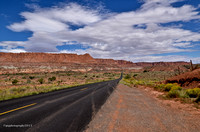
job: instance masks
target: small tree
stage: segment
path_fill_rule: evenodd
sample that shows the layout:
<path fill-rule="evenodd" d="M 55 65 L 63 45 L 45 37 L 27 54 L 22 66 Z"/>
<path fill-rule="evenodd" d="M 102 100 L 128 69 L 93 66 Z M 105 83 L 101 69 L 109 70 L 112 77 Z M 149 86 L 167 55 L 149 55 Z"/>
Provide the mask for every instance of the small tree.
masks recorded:
<path fill-rule="evenodd" d="M 12 82 L 13 85 L 16 85 L 19 81 L 16 79 L 15 78 Z"/>
<path fill-rule="evenodd" d="M 56 79 L 56 77 L 54 76 L 48 79 L 50 81 L 55 81 Z"/>
<path fill-rule="evenodd" d="M 45 83 L 44 82 L 44 79 L 42 78 L 41 78 L 37 81 L 41 84 Z"/>

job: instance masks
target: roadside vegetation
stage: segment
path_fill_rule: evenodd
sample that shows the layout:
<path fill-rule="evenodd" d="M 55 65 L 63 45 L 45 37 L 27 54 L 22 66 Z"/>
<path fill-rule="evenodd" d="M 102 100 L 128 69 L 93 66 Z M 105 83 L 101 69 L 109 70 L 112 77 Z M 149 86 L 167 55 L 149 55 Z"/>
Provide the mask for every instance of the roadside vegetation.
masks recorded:
<path fill-rule="evenodd" d="M 60 89 L 73 87 L 74 86 L 82 85 L 92 83 L 110 80 L 116 79 L 120 77 L 120 73 L 116 73 L 104 72 L 106 73 L 100 72 L 91 72 L 85 73 L 79 72 L 67 71 L 65 72 L 44 73 L 38 73 L 28 74 L 24 73 L 16 74 L 10 74 L 0 75 L 0 101 L 5 100 L 27 96 L 42 93 L 44 93 Z"/>
<path fill-rule="evenodd" d="M 169 83 L 165 84 L 164 81 L 165 80 L 170 77 L 174 76 L 173 72 L 159 71 L 150 71 L 152 72 L 146 71 L 142 71 L 144 72 L 136 73 L 130 73 L 124 74 L 124 76 L 120 83 L 122 83 L 129 86 L 130 87 L 134 87 L 141 86 L 150 87 L 157 91 L 163 92 L 165 94 L 159 97 L 166 99 L 174 99 L 179 100 L 183 103 L 194 103 L 194 105 L 196 108 L 200 108 L 200 88 L 184 88 L 180 86 L 176 83 Z"/>

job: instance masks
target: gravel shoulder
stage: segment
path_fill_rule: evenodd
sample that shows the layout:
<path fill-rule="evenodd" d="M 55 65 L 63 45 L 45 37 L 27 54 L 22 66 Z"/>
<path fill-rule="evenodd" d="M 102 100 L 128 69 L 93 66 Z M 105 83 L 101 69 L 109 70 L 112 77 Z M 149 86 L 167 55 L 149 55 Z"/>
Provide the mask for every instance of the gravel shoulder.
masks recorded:
<path fill-rule="evenodd" d="M 130 88 L 122 84 L 119 84 L 116 89 L 99 111 L 94 117 L 88 126 L 85 132 L 132 132 L 137 131 L 144 132 L 148 131 L 153 132 L 196 132 L 200 131 L 200 110 L 194 108 L 190 105 L 182 104 L 178 102 L 171 100 L 161 100 L 156 97 L 160 94 L 150 89 L 140 88 Z"/>

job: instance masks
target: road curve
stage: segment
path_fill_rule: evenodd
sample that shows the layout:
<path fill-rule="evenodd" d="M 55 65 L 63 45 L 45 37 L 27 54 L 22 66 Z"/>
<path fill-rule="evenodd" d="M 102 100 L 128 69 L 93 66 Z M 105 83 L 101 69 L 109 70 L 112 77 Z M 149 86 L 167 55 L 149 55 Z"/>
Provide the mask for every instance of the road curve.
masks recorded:
<path fill-rule="evenodd" d="M 77 131 L 83 131 L 94 115 L 104 103 L 109 96 L 115 88 L 121 79 L 122 75 L 119 79 L 108 81 L 79 86 L 67 89 L 64 89 L 47 93 L 14 99 L 0 102 L 0 131 L 5 132 L 21 132 L 25 131 L 32 132 L 63 132 L 70 131 L 68 132 Z"/>

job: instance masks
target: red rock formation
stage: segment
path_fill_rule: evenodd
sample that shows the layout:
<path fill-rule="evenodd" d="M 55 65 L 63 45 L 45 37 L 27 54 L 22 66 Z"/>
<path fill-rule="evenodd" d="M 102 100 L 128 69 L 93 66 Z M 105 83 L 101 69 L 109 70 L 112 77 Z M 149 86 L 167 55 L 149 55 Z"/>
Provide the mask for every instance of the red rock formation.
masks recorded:
<path fill-rule="evenodd" d="M 188 72 L 185 73 L 180 75 L 176 76 L 170 78 L 165 81 L 167 83 L 177 83 L 184 87 L 191 88 L 200 87 L 200 69 L 196 69 L 196 70 Z"/>
<path fill-rule="evenodd" d="M 93 63 L 97 61 L 88 54 L 81 55 L 71 54 L 61 54 L 43 53 L 0 53 L 0 62 L 4 62 L 21 63 L 25 62 L 38 63 Z"/>
<path fill-rule="evenodd" d="M 147 66 L 171 66 L 184 65 L 188 65 L 189 63 L 188 62 L 184 62 L 180 61 L 181 62 L 144 62 L 134 63 L 138 66 L 142 66 L 144 67 Z"/>
<path fill-rule="evenodd" d="M 73 54 L 69 54 L 37 53 L 0 53 L 0 73 L 15 72 L 35 72 L 40 71 L 38 72 L 48 71 L 71 70 L 75 70 L 80 69 L 80 71 L 88 71 L 88 69 L 99 70 L 120 70 L 122 69 L 136 71 L 140 70 L 141 71 L 145 67 L 150 67 L 149 71 L 150 70 L 154 71 L 155 70 L 174 70 L 174 68 L 176 68 L 181 65 L 187 65 L 190 63 L 184 62 L 157 62 L 149 63 L 145 62 L 135 63 L 128 61 L 123 60 L 103 59 L 96 59 L 92 57 L 88 54 L 81 55 Z"/>

